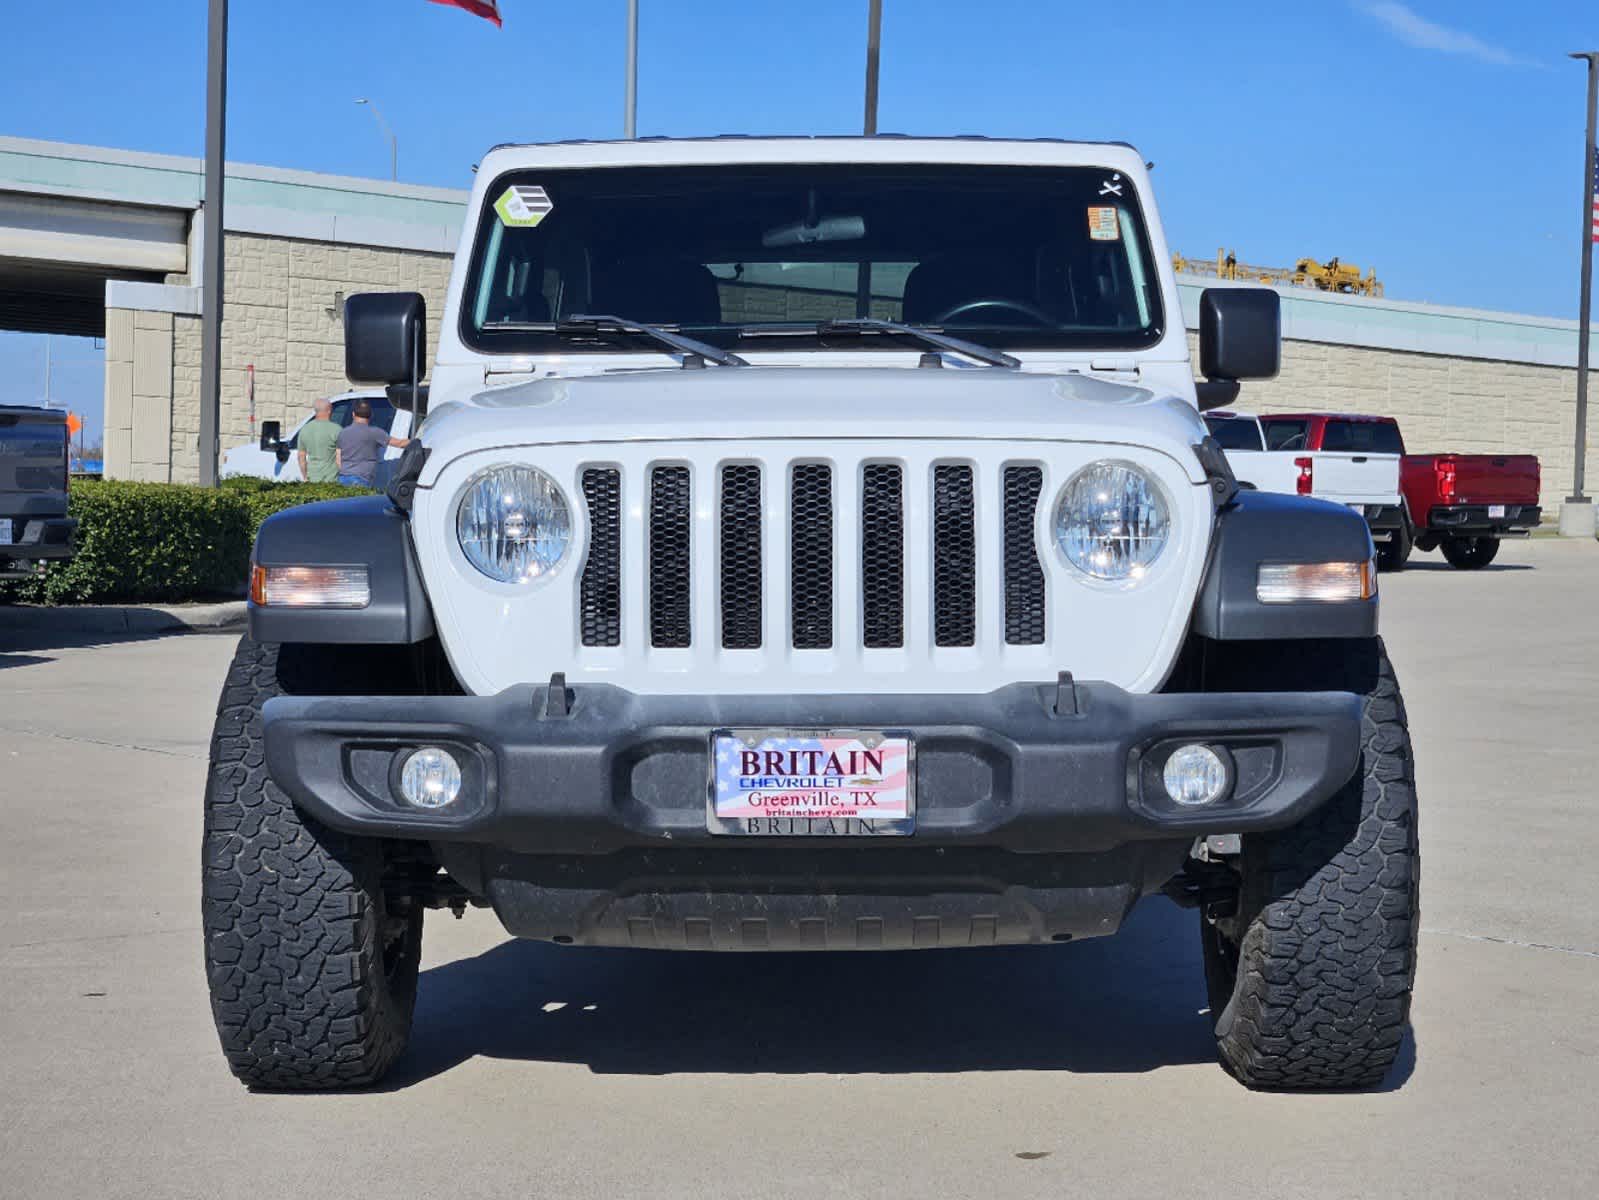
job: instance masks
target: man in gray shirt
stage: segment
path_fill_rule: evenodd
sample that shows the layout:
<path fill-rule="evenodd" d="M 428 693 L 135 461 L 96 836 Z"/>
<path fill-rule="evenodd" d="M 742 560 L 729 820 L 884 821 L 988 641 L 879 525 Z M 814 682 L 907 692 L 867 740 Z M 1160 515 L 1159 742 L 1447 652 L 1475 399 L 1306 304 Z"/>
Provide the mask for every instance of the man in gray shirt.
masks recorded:
<path fill-rule="evenodd" d="M 351 423 L 339 434 L 336 451 L 338 483 L 369 488 L 374 487 L 377 467 L 387 447 L 405 447 L 410 439 L 391 437 L 387 431 L 371 424 L 372 406 L 368 400 L 360 399 L 353 406 Z"/>

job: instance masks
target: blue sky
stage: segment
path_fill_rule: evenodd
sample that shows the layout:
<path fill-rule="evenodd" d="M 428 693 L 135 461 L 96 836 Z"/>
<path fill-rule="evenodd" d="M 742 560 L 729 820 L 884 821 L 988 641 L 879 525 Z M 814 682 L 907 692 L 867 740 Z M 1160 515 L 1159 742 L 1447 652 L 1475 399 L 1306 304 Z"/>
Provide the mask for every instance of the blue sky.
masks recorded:
<path fill-rule="evenodd" d="M 1395 298 L 1575 317 L 1584 75 L 1567 51 L 1599 48 L 1599 7 L 1590 0 L 1311 0 L 1092 2 L 1088 0 L 885 0 L 880 128 L 908 133 L 1075 137 L 1130 140 L 1156 163 L 1155 182 L 1173 248 L 1205 258 L 1224 245 L 1249 262 L 1290 263 L 1303 254 L 1375 266 Z M 350 174 L 387 175 L 388 145 L 356 97 L 373 97 L 399 135 L 401 180 L 463 188 L 482 149 L 499 141 L 620 136 L 625 0 L 501 0 L 505 29 L 423 0 L 237 0 L 232 6 L 229 155 L 236 160 Z M 866 0 L 816 0 L 803 4 L 726 0 L 641 0 L 639 124 L 641 134 L 848 133 L 859 130 Z M 0 79 L 0 133 L 198 156 L 202 149 L 205 30 L 202 0 L 77 0 L 24 6 L 8 20 L 9 55 Z M 0 399 L 15 398 L 23 362 L 43 363 L 32 338 L 0 337 Z M 60 340 L 61 354 L 82 355 L 87 344 Z"/>

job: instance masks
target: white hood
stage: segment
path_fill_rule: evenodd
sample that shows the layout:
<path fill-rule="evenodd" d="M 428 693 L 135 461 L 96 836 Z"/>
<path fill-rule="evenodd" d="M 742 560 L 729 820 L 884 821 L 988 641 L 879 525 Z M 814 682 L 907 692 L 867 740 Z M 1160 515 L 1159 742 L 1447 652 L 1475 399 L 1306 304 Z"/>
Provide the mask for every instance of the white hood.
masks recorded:
<path fill-rule="evenodd" d="M 516 446 L 772 439 L 928 439 L 1084 442 L 1156 449 L 1181 464 L 1192 483 L 1204 479 L 1191 447 L 1207 433 L 1197 411 L 1182 398 L 1079 374 L 1046 374 L 987 368 L 968 369 L 709 367 L 700 371 L 672 368 L 546 379 L 489 390 L 430 412 L 420 437 L 433 450 L 420 483 L 430 487 L 448 461 L 473 452 Z"/>

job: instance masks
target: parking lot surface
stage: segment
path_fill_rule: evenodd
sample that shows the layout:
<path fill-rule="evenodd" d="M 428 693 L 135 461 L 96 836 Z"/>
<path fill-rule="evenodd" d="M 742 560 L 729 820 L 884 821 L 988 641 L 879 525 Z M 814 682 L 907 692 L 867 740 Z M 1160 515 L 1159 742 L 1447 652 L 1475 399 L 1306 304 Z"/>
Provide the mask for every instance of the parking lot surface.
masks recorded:
<path fill-rule="evenodd" d="M 1594 760 L 1599 714 L 1599 546 L 1545 540 L 1507 545 L 1492 569 L 1459 573 L 1431 554 L 1384 582 L 1384 629 L 1411 715 L 1422 813 L 1423 922 L 1413 1038 L 1385 1091 L 1366 1095 L 1255 1095 L 1214 1065 L 1193 914 L 1150 899 L 1119 938 L 1059 947 L 891 955 L 701 956 L 582 950 L 508 941 L 489 913 L 430 914 L 412 1047 L 383 1092 L 316 1096 L 249 1095 L 228 1075 L 211 1026 L 200 959 L 198 850 L 207 735 L 232 637 L 195 635 L 78 645 L 0 638 L 0 1196 L 65 1196 L 972 1197 L 1149 1196 L 1202 1193 L 1274 1196 L 1593 1196 L 1599 1189 L 1593 1098 L 1599 1087 L 1599 842 Z"/>

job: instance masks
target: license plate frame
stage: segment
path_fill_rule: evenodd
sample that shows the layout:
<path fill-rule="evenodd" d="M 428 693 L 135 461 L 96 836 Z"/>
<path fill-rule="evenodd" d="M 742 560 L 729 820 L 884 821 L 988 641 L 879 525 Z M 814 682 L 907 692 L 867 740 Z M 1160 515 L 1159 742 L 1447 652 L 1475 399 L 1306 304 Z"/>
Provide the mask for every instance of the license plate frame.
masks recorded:
<path fill-rule="evenodd" d="M 1502 504 L 1488 506 L 1488 515 L 1490 519 L 1505 519 L 1507 512 L 1507 506 Z"/>
<path fill-rule="evenodd" d="M 912 836 L 916 827 L 916 751 L 914 735 L 903 729 L 781 728 L 724 728 L 711 731 L 707 743 L 706 828 L 711 835 L 740 837 L 859 838 Z M 836 765 L 862 768 L 836 777 L 820 770 L 753 774 L 740 769 L 745 763 L 719 756 L 745 753 L 798 753 L 803 757 L 787 762 L 803 767 Z M 809 796 L 812 800 L 770 805 L 755 813 L 727 798 L 753 794 L 765 798 Z M 806 784 L 780 784 L 736 790 L 737 779 L 806 779 Z M 848 783 L 887 782 L 890 787 L 850 788 Z M 848 757 L 851 750 L 883 754 L 875 764 L 868 756 Z M 892 786 L 903 754 L 903 787 Z M 820 781 L 836 778 L 841 784 L 829 786 Z M 864 792 L 874 801 L 866 804 Z"/>

